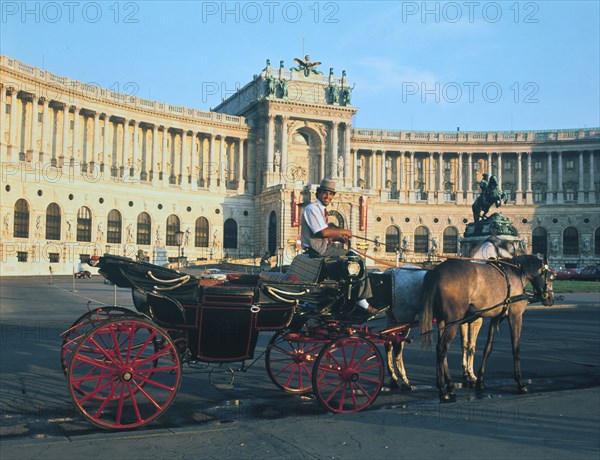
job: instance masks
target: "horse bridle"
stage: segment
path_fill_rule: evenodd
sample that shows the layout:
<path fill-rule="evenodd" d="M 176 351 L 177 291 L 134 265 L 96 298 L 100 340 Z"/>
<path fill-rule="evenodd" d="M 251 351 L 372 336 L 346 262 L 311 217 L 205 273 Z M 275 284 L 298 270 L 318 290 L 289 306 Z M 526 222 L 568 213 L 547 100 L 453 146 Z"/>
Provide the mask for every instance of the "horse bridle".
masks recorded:
<path fill-rule="evenodd" d="M 552 290 L 549 286 L 549 279 L 551 282 L 554 278 L 554 275 L 550 269 L 548 262 L 547 257 L 545 257 L 542 264 L 540 272 L 533 276 L 527 276 L 527 278 L 531 283 L 533 287 L 534 291 L 534 295 L 531 301 L 546 300 L 549 296 Z M 541 279 L 539 278 L 543 278 L 543 287 L 541 290 L 537 285 L 536 280 Z M 523 268 L 519 264 L 519 268 L 523 273 Z"/>

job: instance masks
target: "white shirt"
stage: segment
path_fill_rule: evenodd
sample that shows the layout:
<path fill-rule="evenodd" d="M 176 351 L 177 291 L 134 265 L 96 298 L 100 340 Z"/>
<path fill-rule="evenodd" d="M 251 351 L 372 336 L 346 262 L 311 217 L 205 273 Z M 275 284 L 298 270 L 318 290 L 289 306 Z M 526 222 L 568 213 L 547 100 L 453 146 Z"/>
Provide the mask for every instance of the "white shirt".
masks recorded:
<path fill-rule="evenodd" d="M 311 245 L 311 240 L 320 239 L 326 248 L 327 243 L 326 239 L 315 237 L 317 236 L 314 235 L 328 227 L 325 215 L 326 208 L 318 199 L 305 207 L 302 216 L 302 221 L 301 226 L 302 230 L 301 235 L 301 243 L 304 248 L 312 247 L 320 252 L 319 248 L 315 248 L 315 240 Z M 322 246 L 319 243 L 318 246 Z"/>

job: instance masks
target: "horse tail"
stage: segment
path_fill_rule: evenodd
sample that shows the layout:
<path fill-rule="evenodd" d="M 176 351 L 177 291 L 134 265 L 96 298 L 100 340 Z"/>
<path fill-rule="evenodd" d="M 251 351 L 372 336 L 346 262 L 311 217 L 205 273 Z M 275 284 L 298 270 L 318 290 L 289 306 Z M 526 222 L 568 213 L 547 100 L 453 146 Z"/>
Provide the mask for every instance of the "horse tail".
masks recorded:
<path fill-rule="evenodd" d="M 426 272 L 423 284 L 421 300 L 421 312 L 419 318 L 419 326 L 421 337 L 421 348 L 431 348 L 432 344 L 431 334 L 432 330 L 433 314 L 433 307 L 437 292 L 437 288 L 439 280 L 439 272 L 435 269 Z"/>

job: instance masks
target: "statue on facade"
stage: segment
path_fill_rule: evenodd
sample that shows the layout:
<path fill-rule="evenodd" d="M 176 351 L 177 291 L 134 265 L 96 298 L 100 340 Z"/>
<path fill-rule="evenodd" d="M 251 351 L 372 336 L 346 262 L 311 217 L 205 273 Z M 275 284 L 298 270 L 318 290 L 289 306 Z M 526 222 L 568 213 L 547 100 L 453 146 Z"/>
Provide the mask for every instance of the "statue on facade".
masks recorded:
<path fill-rule="evenodd" d="M 344 173 L 344 159 L 343 155 L 341 155 L 338 157 L 337 166 L 337 173 L 338 177 L 343 177 Z"/>
<path fill-rule="evenodd" d="M 71 240 L 73 236 L 73 234 L 72 230 L 73 224 L 71 220 L 68 220 L 66 221 L 67 225 L 66 238 L 67 240 Z"/>
<path fill-rule="evenodd" d="M 281 89 L 281 97 L 283 98 L 287 98 L 288 96 L 288 80 L 282 79 L 279 81 L 279 85 Z"/>
<path fill-rule="evenodd" d="M 184 235 L 184 247 L 189 247 L 190 243 L 191 236 L 191 232 L 189 228 L 187 228 Z"/>
<path fill-rule="evenodd" d="M 330 102 L 331 103 L 333 104 L 338 103 L 339 99 L 339 89 L 337 85 L 333 84 L 334 85 L 330 85 L 328 89 Z"/>
<path fill-rule="evenodd" d="M 133 227 L 131 223 L 127 225 L 126 229 L 127 237 L 126 235 L 127 241 L 126 239 L 127 243 L 133 243 L 134 240 L 133 235 Z"/>
<path fill-rule="evenodd" d="M 7 212 L 4 216 L 3 221 L 3 235 L 7 236 L 9 235 L 10 223 L 10 213 Z"/>
<path fill-rule="evenodd" d="M 342 103 L 345 105 L 351 105 L 351 102 L 352 92 L 354 88 L 354 84 L 352 87 L 344 87 L 342 91 Z"/>
<path fill-rule="evenodd" d="M 488 175 L 484 174 L 481 182 L 480 183 L 481 194 L 477 198 L 473 204 L 472 207 L 474 222 L 487 219 L 487 214 L 493 203 L 498 207 L 502 206 L 502 202 L 506 203 L 507 197 L 505 193 L 500 190 L 496 176 L 492 175 L 488 181 Z"/>
<path fill-rule="evenodd" d="M 314 68 L 318 66 L 322 63 L 320 62 L 310 62 L 310 56 L 306 54 L 304 60 L 295 57 L 294 61 L 300 65 L 296 68 L 292 68 L 291 70 L 303 71 L 306 78 L 312 73 L 319 74 L 323 73 Z"/>
<path fill-rule="evenodd" d="M 559 242 L 557 238 L 554 238 L 552 241 L 552 250 L 554 253 L 558 253 L 559 251 Z"/>
<path fill-rule="evenodd" d="M 161 236 L 162 232 L 161 227 L 159 224 L 156 229 L 155 240 L 155 246 L 160 247 L 162 247 L 162 241 Z"/>
<path fill-rule="evenodd" d="M 275 94 L 275 78 L 270 75 L 269 74 L 266 78 L 266 84 L 267 96 L 270 96 Z"/>
<path fill-rule="evenodd" d="M 36 219 L 36 237 L 41 238 L 43 237 L 44 233 L 43 234 L 43 229 L 42 216 L 40 215 L 38 215 Z"/>
<path fill-rule="evenodd" d="M 97 236 L 96 241 L 98 242 L 102 242 L 104 239 L 103 225 L 102 222 L 100 222 L 97 227 Z"/>

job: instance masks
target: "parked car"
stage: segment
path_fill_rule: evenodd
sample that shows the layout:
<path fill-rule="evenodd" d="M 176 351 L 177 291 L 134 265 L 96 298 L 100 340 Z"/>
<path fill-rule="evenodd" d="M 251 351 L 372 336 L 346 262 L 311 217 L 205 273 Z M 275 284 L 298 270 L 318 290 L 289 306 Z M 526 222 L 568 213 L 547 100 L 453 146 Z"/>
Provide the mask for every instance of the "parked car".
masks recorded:
<path fill-rule="evenodd" d="M 575 280 L 581 269 L 571 268 L 566 268 L 558 271 L 555 275 L 555 279 L 558 280 Z"/>
<path fill-rule="evenodd" d="M 580 271 L 573 279 L 580 281 L 600 281 L 600 267 L 596 266 L 589 266 Z"/>
<path fill-rule="evenodd" d="M 78 279 L 83 278 L 91 278 L 91 272 L 90 272 L 86 270 L 82 270 L 75 273 L 74 272 L 74 277 Z"/>
<path fill-rule="evenodd" d="M 218 269 L 206 269 L 201 273 L 200 278 L 202 279 L 223 280 L 227 280 L 227 275 L 220 270 Z"/>

